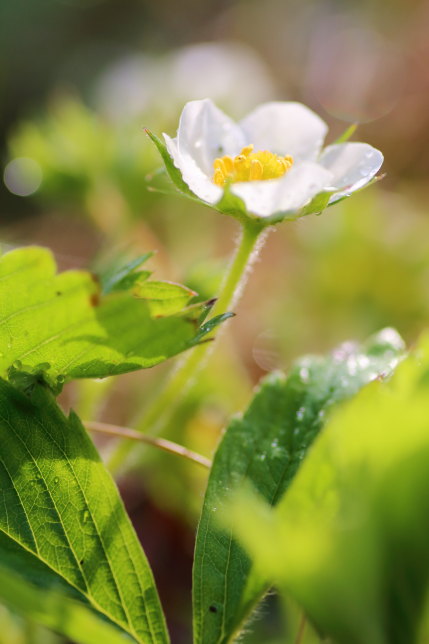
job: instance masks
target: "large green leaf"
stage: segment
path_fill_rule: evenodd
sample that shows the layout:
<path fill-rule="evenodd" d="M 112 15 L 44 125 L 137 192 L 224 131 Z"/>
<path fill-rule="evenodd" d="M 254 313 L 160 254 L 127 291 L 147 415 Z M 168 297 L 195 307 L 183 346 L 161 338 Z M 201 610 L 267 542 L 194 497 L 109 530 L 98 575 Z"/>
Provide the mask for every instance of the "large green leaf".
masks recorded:
<path fill-rule="evenodd" d="M 58 389 L 66 379 L 88 377 L 103 377 L 152 366 L 193 346 L 204 338 L 205 332 L 198 319 L 205 308 L 201 305 L 184 308 L 194 292 L 176 284 L 146 281 L 148 272 L 133 272 L 133 267 L 119 273 L 118 281 L 111 274 L 107 282 L 110 294 L 102 295 L 98 280 L 86 271 L 69 271 L 57 274 L 54 260 L 50 252 L 37 246 L 9 252 L 0 258 L 0 377 L 10 376 L 16 384 L 32 384 L 30 374 Z"/>
<path fill-rule="evenodd" d="M 366 383 L 379 376 L 390 372 L 403 348 L 403 343 L 393 330 L 387 328 L 362 347 L 350 344 L 342 345 L 328 357 L 307 357 L 297 362 L 287 377 L 278 373 L 269 376 L 263 383 L 243 417 L 232 421 L 217 451 L 210 475 L 197 537 L 194 568 L 193 591 L 195 640 L 197 644 L 221 644 L 229 641 L 240 627 L 242 621 L 266 588 L 265 581 L 252 571 L 251 561 L 231 535 L 231 531 L 220 529 L 216 520 L 217 514 L 229 500 L 232 492 L 239 484 L 249 481 L 271 505 L 275 505 L 280 499 L 296 473 L 310 445 L 324 424 L 327 411 L 337 402 L 353 395 Z"/>
<path fill-rule="evenodd" d="M 151 572 L 114 484 L 76 415 L 64 416 L 48 389 L 35 385 L 29 398 L 5 381 L 0 380 L 0 566 L 10 567 L 25 580 L 43 587 L 51 587 L 56 578 L 55 586 L 62 589 L 69 588 L 71 596 L 84 599 L 90 607 L 113 622 L 138 642 L 160 644 L 168 641 L 162 612 Z M 96 644 L 104 640 L 100 637 L 93 640 Z"/>
<path fill-rule="evenodd" d="M 230 510 L 234 517 L 236 532 L 254 558 L 255 564 L 281 588 L 294 595 L 321 630 L 338 644 L 410 644 L 427 642 L 427 637 L 419 635 L 419 624 L 429 589 L 429 505 L 428 482 L 429 460 L 429 337 L 426 337 L 417 350 L 400 365 L 390 381 L 373 383 L 342 408 L 336 411 L 277 508 L 273 510 L 256 498 L 239 498 Z"/>

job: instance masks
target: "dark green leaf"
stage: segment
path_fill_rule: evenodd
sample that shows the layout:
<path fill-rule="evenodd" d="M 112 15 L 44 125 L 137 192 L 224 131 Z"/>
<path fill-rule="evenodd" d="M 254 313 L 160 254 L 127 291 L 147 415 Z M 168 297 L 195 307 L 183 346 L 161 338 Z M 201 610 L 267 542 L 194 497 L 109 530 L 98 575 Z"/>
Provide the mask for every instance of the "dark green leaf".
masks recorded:
<path fill-rule="evenodd" d="M 92 609 L 118 626 L 138 642 L 159 644 L 168 640 L 162 612 L 151 572 L 112 480 L 77 417 L 73 413 L 66 419 L 47 389 L 36 385 L 30 399 L 0 378 L 0 565 L 10 567 L 24 580 L 42 587 L 64 591 L 68 588 L 67 596 L 84 599 Z M 103 640 L 101 635 L 91 640 L 96 644 Z"/>
<path fill-rule="evenodd" d="M 429 336 L 426 336 L 415 351 L 400 364 L 390 380 L 374 382 L 357 396 L 335 412 L 279 505 L 273 510 L 259 499 L 238 498 L 229 510 L 235 521 L 236 533 L 252 554 L 255 564 L 280 588 L 297 599 L 311 619 L 337 644 L 423 644 L 428 638 L 419 629 L 429 587 L 429 506 L 428 483 L 429 459 Z"/>
<path fill-rule="evenodd" d="M 297 362 L 287 377 L 279 373 L 267 377 L 243 417 L 232 421 L 216 453 L 209 480 L 197 537 L 193 579 L 194 617 L 195 640 L 197 644 L 220 644 L 228 642 L 240 627 L 250 609 L 266 589 L 265 582 L 252 573 L 251 561 L 231 535 L 231 531 L 221 530 L 216 520 L 217 514 L 228 501 L 236 487 L 249 481 L 271 505 L 275 505 L 280 499 L 296 473 L 309 447 L 325 422 L 326 414 L 334 404 L 355 394 L 363 385 L 377 377 L 389 373 L 403 349 L 402 342 L 393 330 L 387 329 L 361 347 L 349 343 L 340 347 L 329 357 L 307 357 Z"/>

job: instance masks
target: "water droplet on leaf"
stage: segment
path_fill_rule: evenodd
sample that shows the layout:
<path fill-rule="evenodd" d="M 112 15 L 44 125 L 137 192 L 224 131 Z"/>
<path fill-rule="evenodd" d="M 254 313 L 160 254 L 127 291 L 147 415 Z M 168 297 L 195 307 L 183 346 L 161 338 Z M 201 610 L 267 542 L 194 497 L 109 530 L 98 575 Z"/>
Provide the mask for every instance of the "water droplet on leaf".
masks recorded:
<path fill-rule="evenodd" d="M 299 408 L 296 414 L 296 417 L 298 421 L 302 421 L 304 417 L 305 413 L 305 409 L 306 408 L 303 407 Z"/>

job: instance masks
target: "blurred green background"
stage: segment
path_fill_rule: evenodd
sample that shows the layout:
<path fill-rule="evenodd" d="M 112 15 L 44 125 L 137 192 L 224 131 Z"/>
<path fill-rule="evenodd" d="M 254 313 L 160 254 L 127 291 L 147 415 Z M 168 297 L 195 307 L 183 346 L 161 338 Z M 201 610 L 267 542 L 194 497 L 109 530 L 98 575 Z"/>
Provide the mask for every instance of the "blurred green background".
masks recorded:
<path fill-rule="evenodd" d="M 429 160 L 429 4 L 428 0 L 337 0 L 215 0 L 156 0 L 2 0 L 0 7 L 0 138 L 3 180 L 0 195 L 0 240 L 4 248 L 36 243 L 52 248 L 62 269 L 81 266 L 96 269 L 114 260 L 157 249 L 151 264 L 157 278 L 183 282 L 207 298 L 213 297 L 238 233 L 235 221 L 177 197 L 153 191 L 163 183 L 157 173 L 160 163 L 142 128 L 174 135 L 183 104 L 190 99 L 209 97 L 236 119 L 265 100 L 297 100 L 306 103 L 330 123 L 329 143 L 353 122 L 360 124 L 353 139 L 367 141 L 385 153 L 384 181 L 319 216 L 280 226 L 269 238 L 228 331 L 223 336 L 207 370 L 183 402 L 164 434 L 210 457 L 229 415 L 243 409 L 260 377 L 274 368 L 287 369 L 293 359 L 304 353 L 325 351 L 350 338 L 362 340 L 385 325 L 395 326 L 410 345 L 427 325 L 429 306 L 429 218 L 427 213 Z M 120 480 L 122 494 L 153 567 L 175 644 L 189 642 L 191 568 L 194 534 L 205 483 L 205 473 L 171 456 L 146 451 L 135 457 L 132 468 Z M 61 400 L 66 408 L 72 405 L 83 418 L 134 426 L 168 371 L 169 365 L 106 382 L 91 382 L 68 388 Z M 0 643 L 49 642 L 47 633 L 5 611 L 0 612 Z M 279 612 L 272 598 L 263 618 L 256 622 L 248 642 L 282 642 Z M 101 443 L 100 450 L 107 455 L 113 443 Z"/>

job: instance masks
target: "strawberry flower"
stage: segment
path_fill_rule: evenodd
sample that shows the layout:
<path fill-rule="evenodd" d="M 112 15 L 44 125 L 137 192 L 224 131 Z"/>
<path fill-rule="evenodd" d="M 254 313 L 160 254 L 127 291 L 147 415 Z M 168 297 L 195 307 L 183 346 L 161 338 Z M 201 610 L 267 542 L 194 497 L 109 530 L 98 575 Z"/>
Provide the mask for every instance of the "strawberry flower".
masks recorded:
<path fill-rule="evenodd" d="M 182 112 L 177 135 L 174 139 L 164 134 L 165 145 L 154 136 L 150 135 L 159 148 L 171 177 L 180 189 L 223 212 L 239 217 L 248 216 L 267 219 L 269 223 L 317 212 L 370 183 L 383 163 L 383 156 L 380 151 L 365 143 L 345 142 L 330 145 L 321 150 L 327 131 L 327 124 L 306 106 L 293 102 L 271 102 L 260 105 L 237 124 L 219 109 L 210 99 L 187 102 Z"/>

